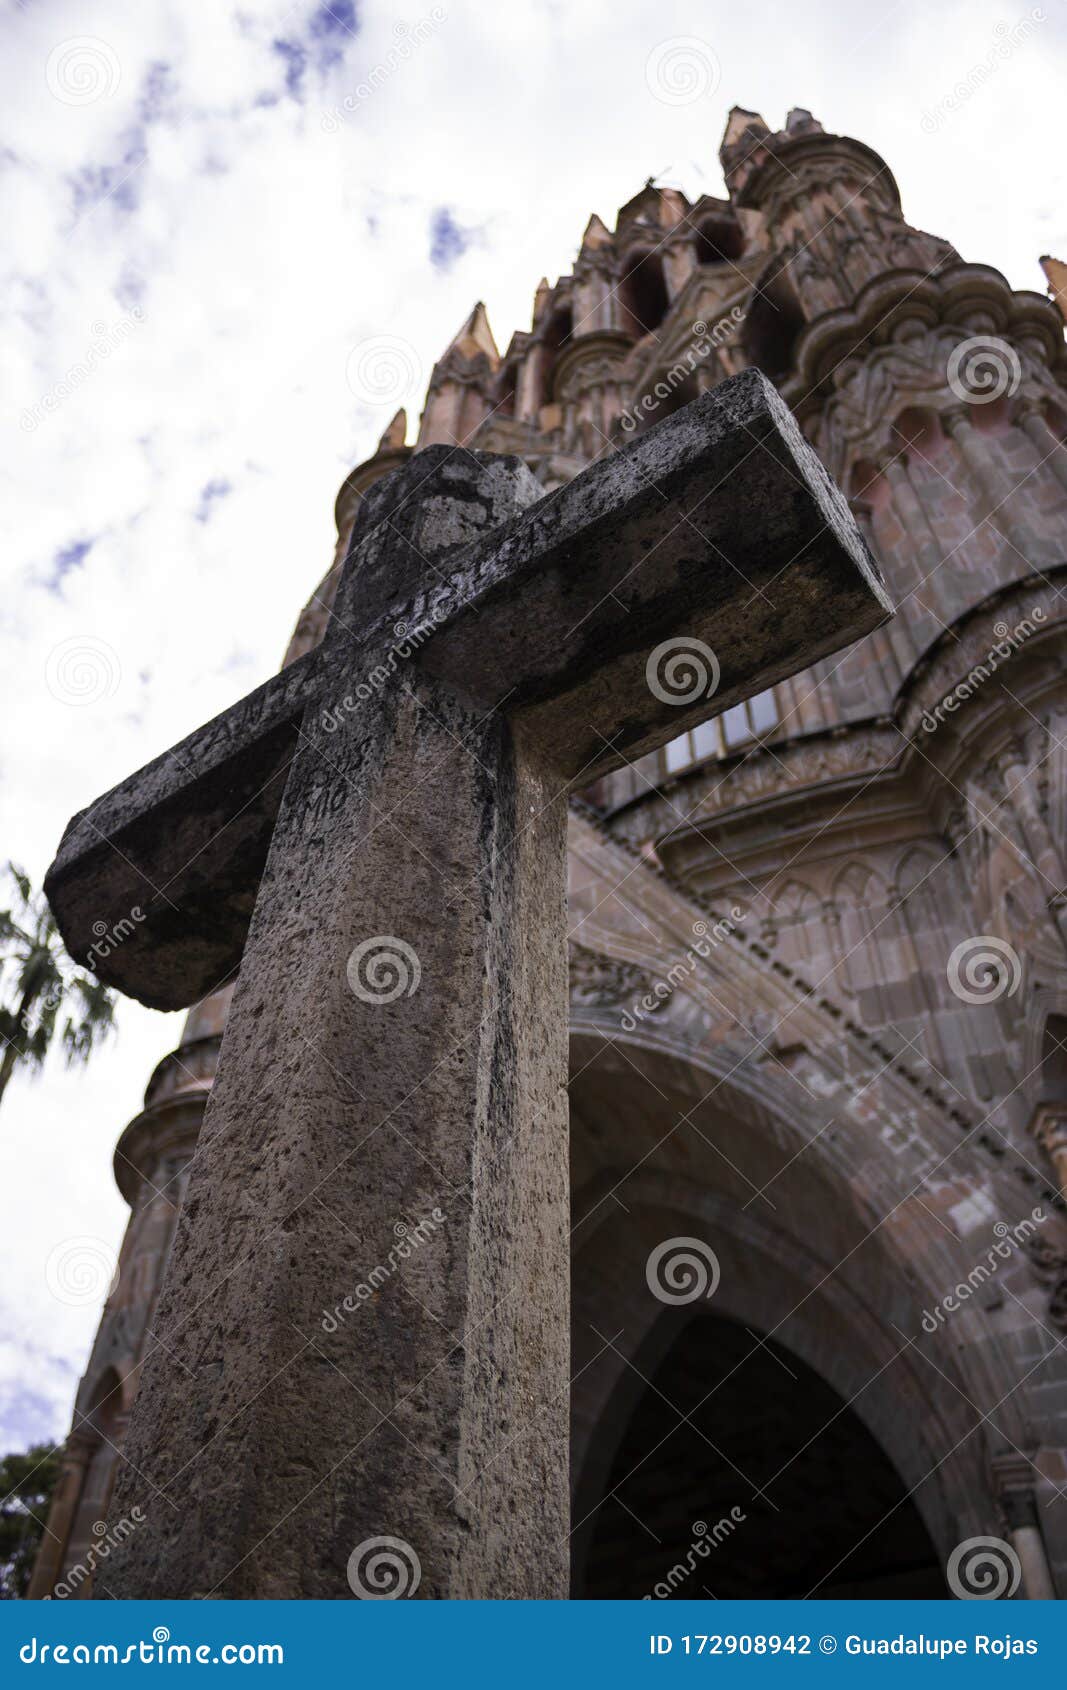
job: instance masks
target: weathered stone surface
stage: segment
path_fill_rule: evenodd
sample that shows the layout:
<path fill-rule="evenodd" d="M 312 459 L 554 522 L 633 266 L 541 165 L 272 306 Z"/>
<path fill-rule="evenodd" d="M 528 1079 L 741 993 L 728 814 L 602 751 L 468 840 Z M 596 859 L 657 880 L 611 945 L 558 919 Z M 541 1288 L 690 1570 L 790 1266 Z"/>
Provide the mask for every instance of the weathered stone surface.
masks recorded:
<path fill-rule="evenodd" d="M 882 1516 L 914 1579 L 973 1534 L 1006 1535 L 1002 1439 L 1031 1495 L 1061 1591 L 1067 1590 L 1067 1353 L 1049 1345 L 1067 1310 L 1064 1235 L 1041 1099 L 1063 1098 L 1063 1069 L 1041 1062 L 1067 985 L 1056 888 L 1066 883 L 1047 848 L 1067 854 L 1062 535 L 1067 521 L 1067 455 L 1056 434 L 1065 345 L 1056 307 L 904 223 L 883 161 L 791 114 L 753 219 L 726 202 L 649 188 L 619 214 L 616 236 L 587 243 L 572 274 L 540 287 L 530 331 L 517 333 L 500 368 L 474 348 L 450 347 L 431 381 L 417 445 L 460 438 L 485 451 L 521 454 L 547 491 L 677 401 L 683 371 L 689 398 L 744 362 L 772 363 L 808 437 L 851 498 L 900 607 L 891 624 L 763 697 L 756 736 L 703 731 L 608 775 L 595 789 L 607 826 L 571 808 L 569 928 L 581 938 L 572 1017 L 573 1473 L 575 1596 L 643 1594 L 691 1549 L 694 1496 L 708 1522 L 739 1501 L 753 1517 L 710 1561 L 704 1580 L 717 1596 L 795 1593 L 796 1566 L 846 1517 L 852 1545 Z M 712 1309 L 751 1331 L 754 1356 L 729 1384 L 742 1398 L 709 1434 L 746 1476 L 779 1467 L 771 1553 L 734 1468 L 715 1476 L 680 1455 L 676 1381 L 657 1372 L 650 1330 L 671 1319 L 646 1283 L 647 1249 L 670 1235 L 706 1237 L 722 1265 Z M 109 1307 L 89 1360 L 33 1593 L 82 1561 L 122 1442 L 116 1419 L 84 1423 L 86 1405 L 107 1403 L 114 1363 L 128 1407 L 141 1353 L 152 1348 L 158 1278 L 167 1242 L 150 1200 L 132 1213 L 121 1280 L 123 1361 Z M 119 1180 L 176 1190 L 163 1148 L 182 1102 L 164 1093 L 205 1073 L 199 1008 L 118 1150 Z M 1019 391 L 978 413 L 986 467 L 953 436 L 947 363 L 961 341 L 993 328 L 1023 374 Z M 320 642 L 367 490 L 412 454 L 400 428 L 341 488 L 334 564 L 302 612 L 290 656 Z M 953 948 L 978 933 L 1007 938 L 1024 960 L 1020 991 L 988 1005 L 959 1000 L 945 978 Z M 923 1310 L 986 1260 L 992 1215 L 1013 1224 L 1039 1202 L 1049 1218 L 982 1294 L 931 1334 Z M 795 1362 L 758 1372 L 772 1332 L 853 1405 L 832 1422 L 827 1465 L 798 1412 Z M 900 1534 L 901 1508 L 847 1464 L 841 1432 L 859 1414 L 922 1512 L 929 1536 Z M 666 316 L 632 321 L 628 253 L 645 232 L 669 291 Z M 616 1454 L 647 1378 L 660 1418 L 645 1419 L 641 1466 L 618 1504 Z M 759 120 L 734 113 L 727 174 L 760 166 Z M 771 1464 L 763 1434 L 777 1385 L 794 1415 L 795 1439 Z M 698 931 L 735 904 L 744 917 L 733 937 L 687 968 Z M 712 1317 L 686 1338 L 687 1365 L 725 1368 Z M 861 1594 L 903 1595 L 889 1555 L 874 1553 Z M 708 251 L 708 236 L 748 277 L 762 276 L 738 333 L 737 270 Z M 999 646 L 998 670 L 959 702 L 954 689 Z M 827 195 L 854 168 L 847 218 L 833 218 Z M 559 312 L 572 308 L 573 337 L 558 345 Z M 803 333 L 774 280 L 802 306 Z M 805 1499 L 793 1514 L 785 1494 L 796 1481 Z M 733 1436 L 762 1440 L 753 1462 Z M 1005 627 L 1020 649 L 1003 665 Z M 946 1594 L 934 1578 L 909 1594 Z"/>
<path fill-rule="evenodd" d="M 356 1545 L 383 1534 L 404 1539 L 421 1561 L 420 1597 L 545 1597 L 565 1594 L 567 1558 L 568 1251 L 564 806 L 499 716 L 487 721 L 421 677 L 379 695 L 361 721 L 330 736 L 314 724 L 280 811 L 156 1330 L 161 1345 L 146 1365 L 115 1508 L 145 1507 L 139 1542 L 109 1564 L 108 1588 L 120 1595 L 350 1598 L 345 1566 Z M 345 967 L 357 944 L 379 934 L 417 988 L 391 1002 L 365 1001 L 351 989 Z M 403 1226 L 416 1233 L 431 1224 L 406 1261 L 378 1283 Z"/>
<path fill-rule="evenodd" d="M 373 489 L 364 503 L 322 653 L 309 655 L 73 819 L 46 886 L 72 955 L 85 959 L 96 922 L 115 923 L 136 903 L 148 916 L 125 942 L 97 963 L 102 979 L 155 1008 L 183 1008 L 236 971 L 287 770 L 299 741 L 301 716 L 317 700 L 333 708 L 375 686 L 400 647 L 417 666 L 480 706 L 525 721 L 563 784 L 591 781 L 709 715 L 707 689 L 683 704 L 650 691 L 645 667 L 652 649 L 672 635 L 713 650 L 721 672 L 714 698 L 724 708 L 875 627 L 890 608 L 872 560 L 845 504 L 765 377 L 747 370 L 546 498 L 519 461 L 433 446 Z"/>
<path fill-rule="evenodd" d="M 548 500 L 518 462 L 432 448 L 370 495 L 342 578 L 318 668 L 234 711 L 146 773 L 144 819 L 130 783 L 96 807 L 126 837 L 217 804 L 222 783 L 249 762 L 275 786 L 232 859 L 215 830 L 199 844 L 222 861 L 229 930 L 236 945 L 240 869 L 254 906 L 220 1063 L 145 1367 L 114 1508 L 142 1508 L 146 1522 L 108 1565 L 112 1596 L 347 1597 L 349 1556 L 379 1537 L 399 1538 L 420 1566 L 423 1597 L 546 1597 L 566 1594 L 568 1330 L 565 855 L 566 793 L 578 778 L 614 766 L 624 747 L 659 743 L 707 705 L 708 687 L 679 707 L 648 676 L 649 647 L 671 635 L 730 647 L 721 660 L 731 698 L 880 620 L 887 606 L 856 531 L 762 377 L 744 377 Z M 60 912 L 79 894 L 79 853 L 87 849 L 98 891 L 101 828 L 88 813 L 52 885 Z M 185 989 L 199 981 L 210 903 L 192 908 Z M 420 1233 L 402 1276 L 391 1263 L 398 1226 Z M 771 615 L 752 609 L 765 588 L 789 579 Z M 172 884 L 190 871 L 162 845 L 159 866 Z M 118 949 L 112 979 L 144 983 Z M 298 739 L 280 799 L 278 756 Z M 255 855 L 271 832 L 261 882 Z"/>
<path fill-rule="evenodd" d="M 170 1010 L 191 1004 L 225 982 L 238 966 L 287 773 L 298 746 L 300 721 L 319 681 L 319 655 L 313 653 L 286 669 L 71 819 L 44 885 L 71 956 L 96 967 L 102 979 L 153 1008 Z M 105 958 L 98 957 L 100 932 L 128 928 L 134 908 L 145 913 L 128 937 Z"/>

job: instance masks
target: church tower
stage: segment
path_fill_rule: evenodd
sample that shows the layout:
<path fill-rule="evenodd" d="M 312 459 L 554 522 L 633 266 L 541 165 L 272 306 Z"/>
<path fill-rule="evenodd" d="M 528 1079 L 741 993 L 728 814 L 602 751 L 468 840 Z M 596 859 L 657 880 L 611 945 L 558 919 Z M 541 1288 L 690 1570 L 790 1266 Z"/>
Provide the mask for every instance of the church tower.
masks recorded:
<path fill-rule="evenodd" d="M 339 491 L 334 563 L 299 621 L 287 662 L 321 640 L 356 513 L 369 488 L 424 446 L 453 444 L 521 456 L 548 494 L 732 374 L 755 365 L 775 383 L 857 515 L 899 608 L 887 627 L 602 780 L 571 809 L 574 1587 L 581 1597 L 649 1594 L 716 1518 L 745 1521 L 679 1596 L 937 1595 L 955 1587 L 961 1553 L 977 1536 L 1001 1539 L 1012 1594 L 1067 1594 L 1067 889 L 1067 362 L 1058 307 L 906 222 L 889 166 L 861 141 L 831 134 L 800 108 L 776 132 L 756 113 L 734 108 L 721 147 L 726 196 L 687 197 L 649 180 L 609 223 L 590 217 L 571 274 L 537 285 L 530 324 L 500 351 L 479 303 L 434 368 L 413 448 L 402 412 Z M 181 1048 L 160 1066 L 116 1153 L 116 1176 L 132 1210 L 118 1277 L 83 1381 L 33 1593 L 42 1596 L 84 1559 L 106 1502 L 226 1013 L 223 993 L 191 1012 Z M 716 1269 L 707 1297 L 657 1296 L 648 1266 L 665 1245 L 705 1240 Z"/>

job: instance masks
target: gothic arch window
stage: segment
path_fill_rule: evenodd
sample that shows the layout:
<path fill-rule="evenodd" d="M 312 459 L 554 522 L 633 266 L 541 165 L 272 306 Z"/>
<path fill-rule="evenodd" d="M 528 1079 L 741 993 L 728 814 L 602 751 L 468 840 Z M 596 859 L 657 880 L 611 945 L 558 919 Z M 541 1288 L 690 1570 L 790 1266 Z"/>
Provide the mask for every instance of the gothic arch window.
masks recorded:
<path fill-rule="evenodd" d="M 793 368 L 796 344 L 805 321 L 799 302 L 784 270 L 780 270 L 756 286 L 746 317 L 742 338 L 747 360 L 774 381 L 781 381 Z"/>
<path fill-rule="evenodd" d="M 819 898 L 810 886 L 792 878 L 774 892 L 770 900 L 770 911 L 764 923 L 764 933 L 775 938 L 778 958 L 784 963 L 806 969 L 812 965 L 820 949 L 821 906 Z"/>
<path fill-rule="evenodd" d="M 493 418 L 510 419 L 514 417 L 516 412 L 517 373 L 514 364 L 504 368 L 499 375 L 492 413 Z"/>
<path fill-rule="evenodd" d="M 655 331 L 666 316 L 669 300 L 661 253 L 653 251 L 641 256 L 632 253 L 623 262 L 623 274 L 618 291 L 623 315 L 623 328 L 638 340 Z"/>
<path fill-rule="evenodd" d="M 646 1386 L 631 1399 L 611 1463 L 597 1484 L 590 1469 L 580 1477 L 574 1516 L 583 1530 L 575 1541 L 573 1595 L 583 1599 L 732 1599 L 945 1597 L 946 1587 L 936 1550 L 911 1493 L 883 1447 L 852 1405 L 823 1377 L 773 1335 L 758 1333 L 726 1316 L 701 1309 L 685 1323 L 674 1321 L 667 1345 L 654 1332 L 647 1349 L 660 1351 L 653 1365 L 640 1353 L 635 1369 Z"/>
<path fill-rule="evenodd" d="M 833 889 L 835 949 L 837 960 L 833 978 L 855 1001 L 861 1019 L 867 1026 L 880 1027 L 890 1022 L 886 960 L 893 947 L 892 916 L 886 883 L 881 874 L 867 864 L 855 860 L 837 875 Z"/>
<path fill-rule="evenodd" d="M 704 218 L 698 223 L 693 240 L 693 248 L 699 263 L 711 265 L 725 263 L 735 263 L 741 257 L 744 246 L 744 239 L 740 226 L 735 218 L 727 215 L 718 215 Z"/>
<path fill-rule="evenodd" d="M 902 857 L 896 871 L 895 910 L 887 925 L 893 927 L 894 953 L 898 959 L 897 978 L 904 991 L 914 999 L 910 1015 L 896 1023 L 907 1030 L 907 1023 L 914 1022 L 917 1038 L 929 1061 L 942 1071 L 947 1071 L 948 1060 L 941 1043 L 936 1013 L 946 1006 L 948 988 L 945 962 L 952 948 L 945 931 L 944 914 L 946 907 L 944 876 L 952 871 L 943 854 L 922 845 L 909 848 Z"/>
<path fill-rule="evenodd" d="M 569 306 L 561 305 L 554 310 L 546 325 L 541 344 L 541 385 L 540 404 L 550 403 L 552 398 L 554 372 L 560 354 L 570 343 L 573 333 L 573 314 Z"/>

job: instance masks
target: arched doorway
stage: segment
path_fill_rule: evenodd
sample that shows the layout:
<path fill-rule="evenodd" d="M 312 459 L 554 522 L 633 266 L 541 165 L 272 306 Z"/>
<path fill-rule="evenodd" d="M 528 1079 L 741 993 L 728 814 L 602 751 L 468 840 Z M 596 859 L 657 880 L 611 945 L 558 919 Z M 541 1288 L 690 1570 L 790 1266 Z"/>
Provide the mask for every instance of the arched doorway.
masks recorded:
<path fill-rule="evenodd" d="M 648 1382 L 631 1409 L 598 1506 L 579 1494 L 576 1512 L 595 1505 L 595 1519 L 576 1576 L 574 1595 L 592 1599 L 658 1597 L 734 1599 L 944 1597 L 947 1593 L 934 1545 L 903 1481 L 876 1439 L 841 1395 L 790 1349 L 721 1314 L 666 1310 L 636 1359 L 635 1372 Z"/>

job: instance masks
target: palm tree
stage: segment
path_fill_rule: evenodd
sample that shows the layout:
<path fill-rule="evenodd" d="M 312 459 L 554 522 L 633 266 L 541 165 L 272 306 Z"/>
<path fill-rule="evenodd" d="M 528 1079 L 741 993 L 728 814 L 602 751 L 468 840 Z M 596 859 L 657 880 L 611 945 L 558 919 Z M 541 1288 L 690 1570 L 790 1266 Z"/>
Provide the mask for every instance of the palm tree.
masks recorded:
<path fill-rule="evenodd" d="M 42 893 L 34 893 L 30 878 L 11 862 L 6 867 L 14 892 L 11 908 L 0 910 L 0 1039 L 4 1053 L 0 1059 L 0 1101 L 16 1067 L 39 1071 L 58 1031 L 68 1065 L 85 1062 L 114 1027 L 114 1001 L 111 993 L 91 974 L 75 966 L 64 948 L 51 911 Z"/>

